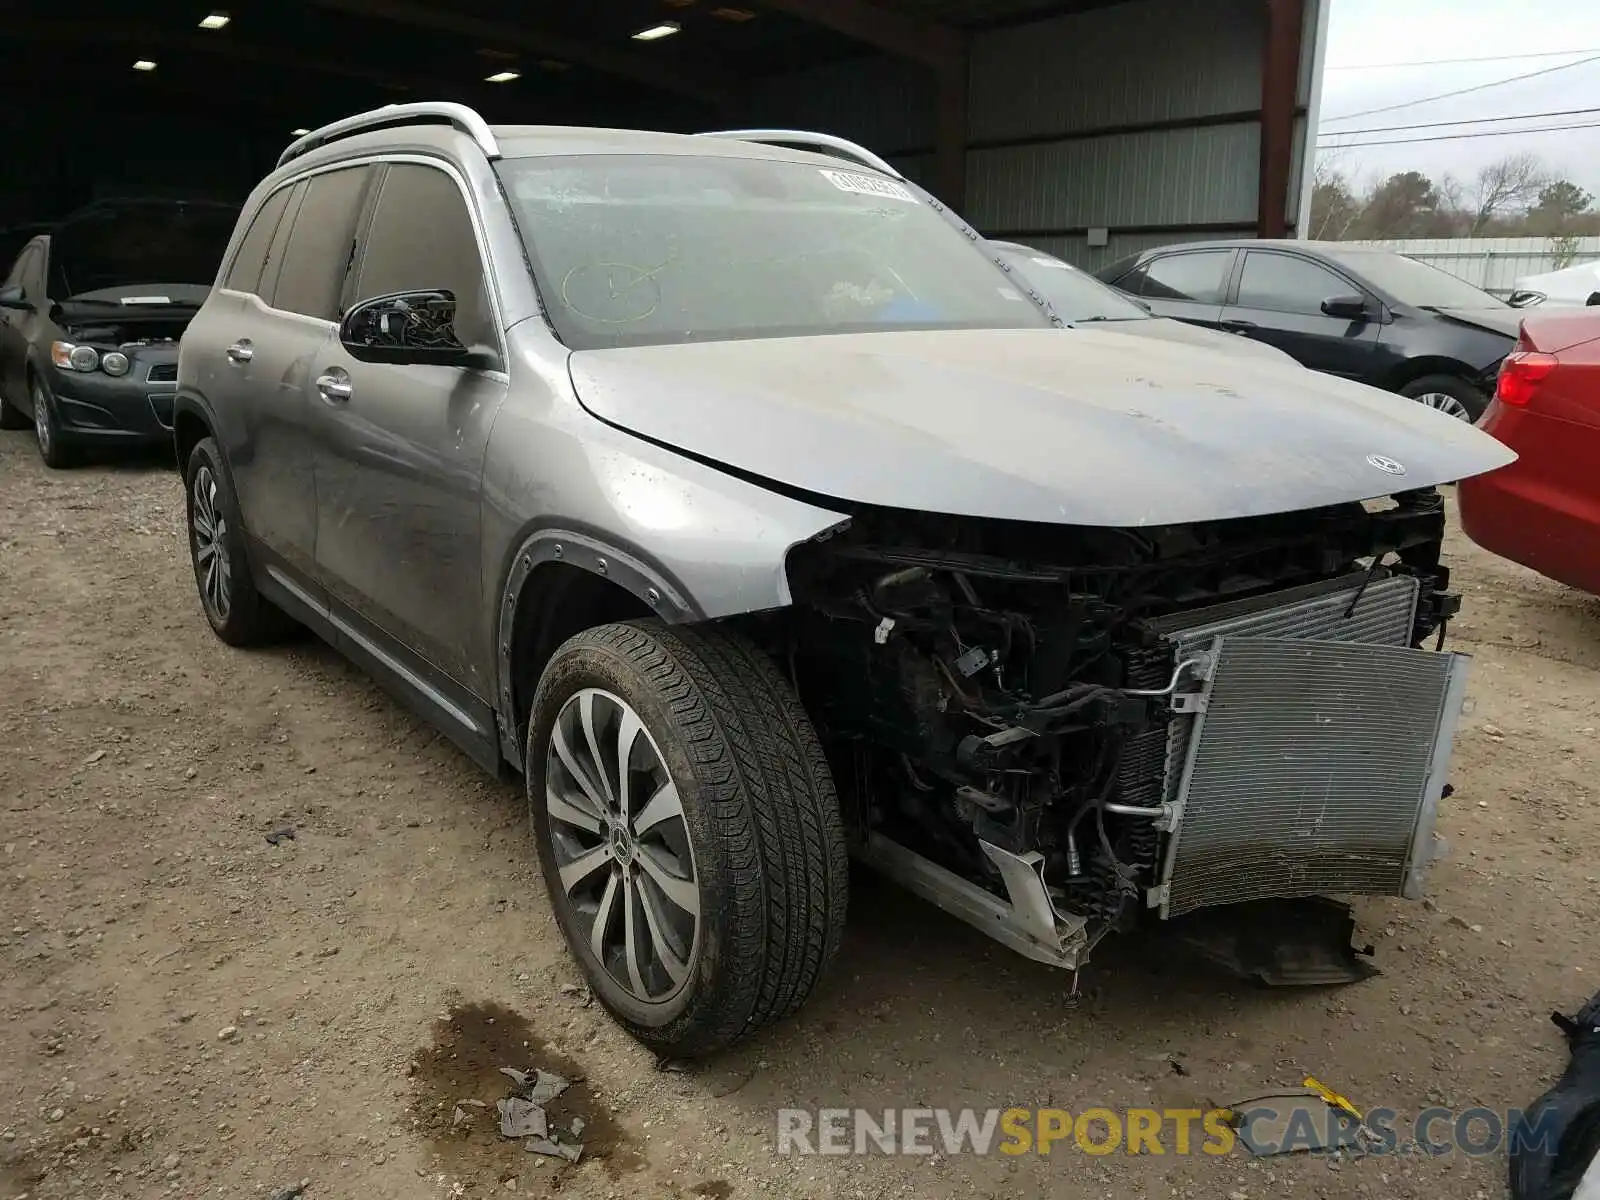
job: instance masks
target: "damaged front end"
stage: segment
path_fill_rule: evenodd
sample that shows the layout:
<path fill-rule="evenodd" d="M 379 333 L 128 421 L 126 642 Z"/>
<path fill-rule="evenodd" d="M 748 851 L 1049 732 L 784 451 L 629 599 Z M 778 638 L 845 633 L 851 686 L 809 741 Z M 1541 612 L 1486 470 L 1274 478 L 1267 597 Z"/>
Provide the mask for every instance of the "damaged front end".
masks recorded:
<path fill-rule="evenodd" d="M 862 509 L 840 533 L 795 548 L 787 565 L 795 605 L 787 612 L 782 650 L 830 752 L 859 855 L 903 884 L 1033 960 L 1075 969 L 1108 931 L 1223 906 L 1321 895 L 1419 895 L 1463 687 L 1465 658 L 1438 651 L 1457 602 L 1439 558 L 1445 512 L 1431 487 L 1381 502 L 1198 524 L 1119 529 L 1048 525 Z"/>

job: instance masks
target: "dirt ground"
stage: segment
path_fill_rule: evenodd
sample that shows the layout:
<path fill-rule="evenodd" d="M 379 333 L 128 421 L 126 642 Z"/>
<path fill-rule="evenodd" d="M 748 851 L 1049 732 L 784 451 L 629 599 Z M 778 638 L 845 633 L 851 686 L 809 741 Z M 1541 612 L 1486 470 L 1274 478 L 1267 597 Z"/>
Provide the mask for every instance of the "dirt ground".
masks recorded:
<path fill-rule="evenodd" d="M 550 917 L 515 788 L 493 782 L 317 641 L 249 654 L 227 649 L 205 628 L 186 561 L 179 482 L 159 461 L 46 472 L 25 433 L 0 435 L 0 1198 L 268 1197 L 307 1179 L 306 1197 L 436 1197 L 555 1192 L 579 1198 L 887 1197 L 1501 1197 L 1503 1157 L 1361 1159 L 1133 1156 L 778 1157 L 774 1114 L 780 1106 L 1206 1106 L 1291 1087 L 1310 1071 L 1365 1105 L 1510 1107 L 1533 1099 L 1565 1062 L 1550 1008 L 1570 1010 L 1599 987 L 1600 604 L 1453 540 L 1451 554 L 1467 604 L 1454 643 L 1475 655 L 1470 702 L 1442 824 L 1453 851 L 1432 877 L 1433 906 L 1373 901 L 1358 908 L 1384 974 L 1340 991 L 1265 992 L 1113 942 L 1084 973 L 1081 1003 L 1065 1004 L 1066 978 L 1021 960 L 885 883 L 859 876 L 845 951 L 817 998 L 797 1018 L 709 1064 L 666 1071 L 589 1004 Z M 545 1067 L 584 1077 L 563 1102 L 587 1123 L 585 1160 L 567 1168 L 499 1140 L 491 1129 L 503 1065 Z"/>

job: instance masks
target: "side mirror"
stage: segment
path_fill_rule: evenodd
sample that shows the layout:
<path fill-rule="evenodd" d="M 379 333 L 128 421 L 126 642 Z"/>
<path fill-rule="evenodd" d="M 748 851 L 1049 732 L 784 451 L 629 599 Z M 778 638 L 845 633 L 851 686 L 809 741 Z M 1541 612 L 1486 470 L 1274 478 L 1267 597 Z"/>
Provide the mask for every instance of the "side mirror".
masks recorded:
<path fill-rule="evenodd" d="M 1600 290 L 1590 294 L 1585 303 L 1585 307 L 1600 307 Z"/>
<path fill-rule="evenodd" d="M 480 357 L 460 341 L 453 326 L 457 302 L 452 291 L 437 289 L 387 294 L 360 302 L 346 312 L 339 326 L 339 339 L 346 350 L 358 361 L 402 365 L 476 366 Z"/>
<path fill-rule="evenodd" d="M 31 311 L 34 307 L 27 299 L 20 284 L 12 284 L 0 288 L 0 309 L 7 309 L 21 311 Z"/>
<path fill-rule="evenodd" d="M 1332 296 L 1321 303 L 1321 310 L 1325 315 L 1357 321 L 1370 319 L 1370 314 L 1365 298 L 1357 294 Z"/>

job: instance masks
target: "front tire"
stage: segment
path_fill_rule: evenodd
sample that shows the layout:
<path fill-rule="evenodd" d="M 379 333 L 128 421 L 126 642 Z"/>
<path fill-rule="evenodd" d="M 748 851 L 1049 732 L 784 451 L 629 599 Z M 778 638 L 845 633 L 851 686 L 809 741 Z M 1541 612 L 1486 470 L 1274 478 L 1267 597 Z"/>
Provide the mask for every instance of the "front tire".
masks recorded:
<path fill-rule="evenodd" d="M 713 628 L 675 628 L 645 622 L 601 626 L 578 634 L 557 650 L 539 682 L 529 722 L 525 776 L 531 822 L 552 908 L 570 949 L 602 1004 L 633 1036 L 659 1053 L 679 1057 L 709 1053 L 796 1010 L 810 996 L 842 940 L 848 889 L 846 846 L 837 795 L 815 733 L 792 688 L 768 658 L 741 636 Z"/>
<path fill-rule="evenodd" d="M 260 594 L 249 569 L 238 505 L 214 438 L 207 437 L 194 445 L 185 468 L 186 506 L 191 557 L 203 612 L 220 640 L 234 646 L 258 645 L 279 639 L 293 626 L 287 617 Z"/>
<path fill-rule="evenodd" d="M 1475 423 L 1487 408 L 1488 398 L 1470 381 L 1462 377 L 1441 374 L 1424 376 L 1400 387 L 1399 394 L 1469 423 Z"/>
<path fill-rule="evenodd" d="M 75 448 L 63 443 L 59 421 L 56 415 L 53 398 L 47 385 L 38 375 L 30 375 L 29 382 L 36 442 L 42 459 L 48 468 L 62 469 L 75 465 L 77 458 Z"/>

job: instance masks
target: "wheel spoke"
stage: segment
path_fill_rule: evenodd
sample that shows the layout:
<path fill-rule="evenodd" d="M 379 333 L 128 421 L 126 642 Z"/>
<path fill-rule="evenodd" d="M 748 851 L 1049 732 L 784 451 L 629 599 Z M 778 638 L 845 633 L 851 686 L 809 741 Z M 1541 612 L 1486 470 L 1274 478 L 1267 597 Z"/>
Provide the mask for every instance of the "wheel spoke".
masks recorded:
<path fill-rule="evenodd" d="M 644 983 L 641 970 L 640 941 L 636 912 L 638 908 L 638 888 L 628 873 L 623 874 L 624 923 L 624 952 L 629 980 L 636 994 L 648 998 L 649 992 Z"/>
<path fill-rule="evenodd" d="M 577 783 L 597 814 L 604 814 L 607 806 L 596 786 L 580 765 L 567 742 L 565 731 L 559 718 L 552 733 L 552 743 L 561 762 Z"/>
<path fill-rule="evenodd" d="M 551 781 L 547 780 L 546 789 L 546 808 L 551 818 L 567 825 L 582 829 L 594 834 L 600 834 L 604 828 L 603 816 L 590 803 L 591 798 L 584 794 L 582 803 L 578 802 L 578 797 L 556 787 Z"/>
<path fill-rule="evenodd" d="M 656 955 L 674 984 L 681 984 L 688 973 L 688 964 L 685 958 L 679 956 L 677 948 L 666 934 L 667 925 L 663 914 L 658 912 L 656 899 L 651 888 L 643 885 L 642 879 L 638 890 L 645 918 Z"/>
<path fill-rule="evenodd" d="M 700 913 L 700 902 L 698 889 L 695 881 L 681 878 L 671 873 L 657 858 L 654 850 L 647 846 L 638 846 L 634 860 L 650 877 L 668 900 L 685 912 L 697 918 Z"/>
<path fill-rule="evenodd" d="M 204 510 L 202 506 L 196 505 L 193 521 L 195 529 L 200 538 L 208 542 L 212 541 L 215 536 L 215 529 L 209 515 Z"/>
<path fill-rule="evenodd" d="M 200 564 L 206 564 L 215 553 L 215 545 L 209 541 L 205 541 L 198 545 L 195 552 L 196 561 Z"/>
<path fill-rule="evenodd" d="M 632 828 L 635 835 L 642 836 L 649 830 L 669 819 L 682 816 L 681 801 L 674 783 L 669 780 L 650 799 L 632 820 Z"/>
<path fill-rule="evenodd" d="M 613 859 L 613 852 L 609 841 L 605 841 L 596 847 L 582 853 L 558 869 L 563 890 L 569 895 L 580 884 L 594 874 Z"/>
<path fill-rule="evenodd" d="M 579 708 L 581 721 L 592 761 L 600 778 L 600 784 L 604 792 L 608 807 L 614 808 L 615 800 L 610 781 L 605 770 L 605 759 L 600 750 L 594 707 L 596 692 L 588 691 L 581 696 Z"/>
<path fill-rule="evenodd" d="M 605 937 L 612 919 L 616 898 L 618 894 L 621 875 L 620 871 L 614 870 L 608 880 L 600 898 L 590 936 L 590 947 L 596 959 L 604 966 L 605 962 Z"/>
<path fill-rule="evenodd" d="M 630 762 L 633 746 L 641 731 L 642 726 L 636 714 L 629 708 L 623 710 L 618 732 L 617 747 L 617 775 L 618 783 L 616 799 L 618 814 L 625 822 L 628 818 L 630 810 L 629 791 Z"/>

